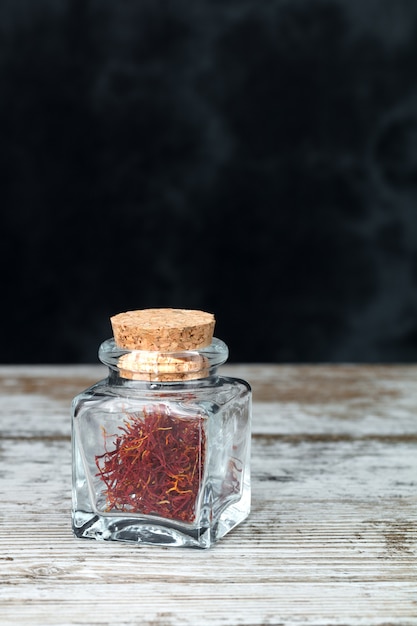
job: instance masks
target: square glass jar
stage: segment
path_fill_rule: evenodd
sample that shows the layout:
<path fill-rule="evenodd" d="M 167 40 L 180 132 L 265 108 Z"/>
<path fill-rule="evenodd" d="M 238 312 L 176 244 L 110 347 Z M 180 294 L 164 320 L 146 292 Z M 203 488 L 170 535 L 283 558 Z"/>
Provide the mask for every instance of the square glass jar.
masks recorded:
<path fill-rule="evenodd" d="M 73 531 L 77 537 L 137 543 L 207 548 L 249 516 L 251 495 L 250 478 L 251 392 L 247 381 L 218 375 L 216 368 L 227 360 L 228 348 L 221 340 L 214 338 L 209 346 L 197 350 L 152 354 L 147 351 L 120 349 L 112 338 L 101 345 L 99 353 L 100 360 L 109 367 L 109 376 L 73 398 L 72 412 L 73 480 Z M 181 372 L 175 376 L 166 376 L 166 363 L 178 369 L 181 363 Z"/>

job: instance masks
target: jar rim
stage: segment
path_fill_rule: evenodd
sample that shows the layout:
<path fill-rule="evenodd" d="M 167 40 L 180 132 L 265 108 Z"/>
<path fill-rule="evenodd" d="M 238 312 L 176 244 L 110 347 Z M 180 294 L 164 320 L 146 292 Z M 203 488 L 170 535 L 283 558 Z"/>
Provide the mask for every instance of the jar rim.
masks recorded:
<path fill-rule="evenodd" d="M 146 380 L 176 380 L 205 377 L 212 373 L 218 367 L 226 362 L 229 354 L 227 344 L 214 336 L 211 344 L 203 348 L 186 351 L 170 352 L 138 350 L 132 350 L 118 347 L 114 338 L 107 339 L 100 346 L 98 355 L 101 362 L 111 369 L 120 372 L 127 369 L 121 364 L 127 360 L 136 364 L 132 371 L 137 375 L 121 374 L 125 377 Z M 181 362 L 181 369 L 185 374 L 161 374 L 160 362 L 170 363 Z M 142 364 L 148 364 L 142 370 Z"/>

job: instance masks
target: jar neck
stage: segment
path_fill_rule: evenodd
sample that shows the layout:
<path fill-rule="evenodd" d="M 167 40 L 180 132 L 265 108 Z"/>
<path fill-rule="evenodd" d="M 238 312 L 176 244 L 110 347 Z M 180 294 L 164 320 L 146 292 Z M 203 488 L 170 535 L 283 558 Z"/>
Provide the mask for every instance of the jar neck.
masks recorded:
<path fill-rule="evenodd" d="M 189 390 L 189 394 L 193 394 L 195 390 L 207 385 L 212 387 L 218 379 L 218 374 L 216 369 L 214 368 L 207 377 L 196 378 L 191 380 L 184 380 L 164 381 L 131 379 L 121 376 L 119 371 L 109 368 L 106 380 L 109 385 L 114 388 L 122 388 L 126 390 L 138 391 L 159 390 L 160 394 L 163 391 L 171 394 L 180 391 Z"/>
<path fill-rule="evenodd" d="M 101 344 L 99 351 L 99 358 L 101 362 L 109 367 L 111 379 L 115 381 L 120 379 L 153 383 L 176 383 L 185 382 L 207 378 L 213 376 L 217 368 L 227 361 L 228 355 L 227 345 L 219 339 L 215 338 L 209 346 L 196 350 L 176 352 L 166 352 L 135 350 L 122 349 L 118 347 L 113 339 L 109 339 Z"/>

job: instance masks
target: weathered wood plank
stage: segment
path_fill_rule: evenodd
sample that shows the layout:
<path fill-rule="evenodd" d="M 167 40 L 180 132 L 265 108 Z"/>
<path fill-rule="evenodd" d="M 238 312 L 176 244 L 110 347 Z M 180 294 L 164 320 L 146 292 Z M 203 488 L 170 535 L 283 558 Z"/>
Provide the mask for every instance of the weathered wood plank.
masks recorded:
<path fill-rule="evenodd" d="M 101 367 L 0 368 L 0 499 L 0 624 L 95 624 L 196 625 L 326 624 L 417 625 L 417 367 L 331 367 L 231 366 L 224 371 L 250 379 L 254 387 L 253 506 L 251 518 L 208 552 L 82 541 L 72 537 L 70 525 L 71 476 L 69 402 L 73 395 L 104 374 Z"/>

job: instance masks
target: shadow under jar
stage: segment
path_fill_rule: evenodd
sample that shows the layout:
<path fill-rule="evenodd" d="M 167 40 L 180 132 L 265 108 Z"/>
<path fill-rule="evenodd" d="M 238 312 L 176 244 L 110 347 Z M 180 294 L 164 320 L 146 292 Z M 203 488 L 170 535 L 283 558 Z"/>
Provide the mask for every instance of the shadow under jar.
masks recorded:
<path fill-rule="evenodd" d="M 100 345 L 99 358 L 109 369 L 108 377 L 92 386 L 74 398 L 72 409 L 73 473 L 73 529 L 76 537 L 150 544 L 208 548 L 246 518 L 250 511 L 250 446 L 251 392 L 249 384 L 243 380 L 217 375 L 217 368 L 227 360 L 228 349 L 224 342 L 211 336 L 189 341 L 185 339 L 190 326 L 184 326 L 190 314 L 203 313 L 173 309 L 149 309 L 116 315 L 112 320 L 115 337 Z M 160 332 L 162 321 L 170 329 L 159 342 L 140 339 L 144 317 L 154 327 L 157 338 L 165 334 Z M 139 336 L 126 341 L 115 320 L 127 315 L 128 323 L 135 323 Z M 210 344 L 190 349 L 181 349 L 197 342 Z M 122 344 L 139 345 L 141 349 L 123 348 Z"/>

